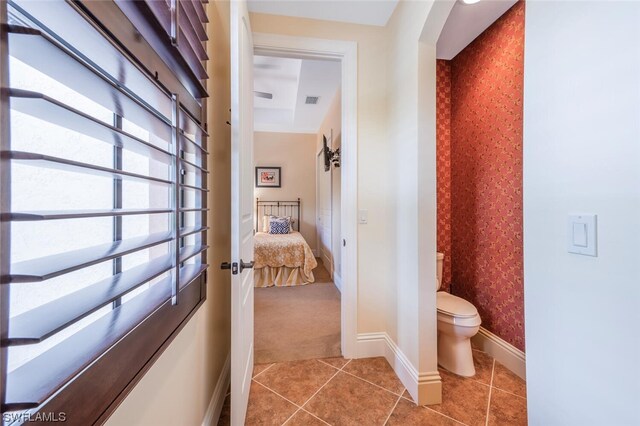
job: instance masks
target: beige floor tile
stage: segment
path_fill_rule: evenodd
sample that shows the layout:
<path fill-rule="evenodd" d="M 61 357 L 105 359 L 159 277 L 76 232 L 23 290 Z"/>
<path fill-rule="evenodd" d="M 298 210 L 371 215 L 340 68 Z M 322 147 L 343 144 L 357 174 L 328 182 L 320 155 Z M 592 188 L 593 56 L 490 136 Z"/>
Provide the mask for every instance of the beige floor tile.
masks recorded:
<path fill-rule="evenodd" d="M 378 357 L 374 358 L 354 359 L 342 370 L 382 387 L 396 394 L 400 395 L 404 388 L 394 371 L 384 357 Z"/>
<path fill-rule="evenodd" d="M 472 378 L 482 383 L 489 385 L 491 381 L 493 366 L 494 361 L 492 357 L 485 353 L 480 351 L 473 351 L 474 367 L 475 365 L 476 373 Z"/>
<path fill-rule="evenodd" d="M 495 364 L 493 380 L 493 386 L 505 391 L 509 392 L 522 397 L 526 397 L 526 385 L 525 381 L 498 362 L 496 360 Z"/>
<path fill-rule="evenodd" d="M 253 381 L 251 385 L 250 393 L 245 425 L 258 425 L 265 426 L 269 425 L 278 426 L 282 425 L 298 408 L 294 405 L 267 389 L 263 386 Z"/>
<path fill-rule="evenodd" d="M 416 425 L 443 426 L 459 426 L 460 423 L 422 406 L 418 406 L 413 403 L 401 398 L 389 419 L 387 424 L 391 426 L 395 425 L 402 426 Z"/>
<path fill-rule="evenodd" d="M 269 363 L 270 364 L 254 364 L 253 372 L 252 377 L 256 377 L 257 375 L 261 373 L 272 365 L 274 365 Z"/>
<path fill-rule="evenodd" d="M 329 358 L 324 358 L 320 359 L 321 361 L 333 366 L 334 367 L 338 369 L 340 369 L 349 362 L 349 359 L 348 359 L 341 357 L 333 357 Z"/>
<path fill-rule="evenodd" d="M 382 425 L 394 406 L 398 398 L 392 394 L 371 384 L 345 373 L 340 372 L 315 396 L 305 405 L 305 409 L 328 423 L 336 426 L 345 425 Z"/>
<path fill-rule="evenodd" d="M 298 405 L 302 405 L 330 379 L 337 372 L 336 369 L 317 360 L 303 360 L 276 364 L 255 378 L 255 380 L 260 383 Z"/>
<path fill-rule="evenodd" d="M 326 423 L 318 419 L 312 415 L 308 413 L 303 410 L 300 410 L 290 419 L 285 423 L 285 426 L 326 426 Z"/>
<path fill-rule="evenodd" d="M 526 399 L 502 391 L 493 387 L 492 392 L 489 413 L 489 420 L 488 424 L 494 426 L 523 426 L 527 425 L 527 404 Z"/>
<path fill-rule="evenodd" d="M 475 380 L 461 377 L 448 372 L 444 370 L 439 370 L 443 381 L 442 388 L 442 403 L 437 405 L 430 405 L 429 407 L 450 417 L 471 426 L 480 425 L 485 425 L 489 391 L 489 386 L 482 384 Z"/>

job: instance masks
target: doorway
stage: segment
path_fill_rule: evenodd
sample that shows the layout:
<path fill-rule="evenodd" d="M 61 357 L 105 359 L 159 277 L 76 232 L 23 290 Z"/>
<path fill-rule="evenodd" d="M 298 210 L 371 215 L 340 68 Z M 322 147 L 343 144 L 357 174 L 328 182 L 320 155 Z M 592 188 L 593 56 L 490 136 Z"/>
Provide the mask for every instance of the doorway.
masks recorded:
<path fill-rule="evenodd" d="M 338 357 L 342 355 L 340 332 L 341 302 L 340 293 L 333 280 L 334 260 L 340 253 L 332 244 L 332 217 L 341 217 L 339 212 L 333 213 L 332 208 L 339 209 L 340 199 L 333 201 L 333 192 L 340 194 L 340 189 L 332 186 L 333 176 L 341 174 L 339 149 L 333 146 L 333 135 L 341 135 L 341 104 L 340 93 L 341 65 L 339 60 L 315 59 L 254 55 L 254 121 L 253 154 L 255 171 L 254 302 L 254 361 L 257 365 L 308 359 Z"/>
<path fill-rule="evenodd" d="M 334 192 L 333 196 L 339 199 L 338 215 L 333 214 L 332 243 L 341 247 L 339 255 L 333 259 L 333 273 L 334 283 L 340 287 L 340 347 L 342 356 L 349 358 L 356 357 L 357 335 L 356 329 L 357 315 L 357 140 L 357 46 L 356 42 L 315 39 L 267 34 L 254 34 L 254 53 L 258 55 L 290 58 L 340 61 L 341 93 L 338 101 L 340 105 L 340 154 L 339 193 Z M 334 152 L 337 145 L 338 138 L 334 130 Z M 331 138 L 329 131 L 326 136 Z"/>

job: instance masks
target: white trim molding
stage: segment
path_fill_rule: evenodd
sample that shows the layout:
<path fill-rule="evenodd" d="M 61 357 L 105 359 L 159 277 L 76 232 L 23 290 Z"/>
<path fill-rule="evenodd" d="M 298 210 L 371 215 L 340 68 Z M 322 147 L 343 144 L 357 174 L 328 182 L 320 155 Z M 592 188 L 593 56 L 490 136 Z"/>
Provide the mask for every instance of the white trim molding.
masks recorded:
<path fill-rule="evenodd" d="M 472 342 L 481 350 L 490 355 L 507 368 L 524 380 L 526 380 L 526 358 L 525 353 L 518 349 L 484 328 L 480 327 L 478 334 L 472 338 Z"/>
<path fill-rule="evenodd" d="M 338 290 L 342 293 L 342 281 L 341 276 L 334 272 L 333 276 L 333 280 L 334 284 Z"/>
<path fill-rule="evenodd" d="M 419 400 L 424 401 L 428 405 L 441 403 L 442 391 L 442 383 L 440 375 L 438 371 L 421 372 L 419 373 L 402 351 L 386 332 L 378 332 L 376 333 L 359 333 L 357 339 L 357 358 L 366 358 L 383 356 L 392 367 L 400 380 L 415 401 Z"/>
<path fill-rule="evenodd" d="M 210 426 L 217 425 L 219 420 L 224 403 L 230 383 L 230 363 L 231 359 L 229 353 L 222 368 L 211 399 L 201 426 Z"/>
<path fill-rule="evenodd" d="M 342 130 L 341 165 L 342 169 L 341 220 L 342 239 L 346 242 L 341 254 L 342 274 L 341 321 L 341 344 L 343 357 L 355 358 L 357 349 L 357 321 L 358 267 L 357 202 L 358 198 L 357 163 L 358 134 L 357 129 L 358 111 L 357 107 L 358 85 L 358 42 L 303 37 L 264 33 L 253 33 L 254 52 L 260 55 L 308 59 L 327 59 L 340 60 L 342 67 L 341 88 L 342 92 L 341 109 Z"/>

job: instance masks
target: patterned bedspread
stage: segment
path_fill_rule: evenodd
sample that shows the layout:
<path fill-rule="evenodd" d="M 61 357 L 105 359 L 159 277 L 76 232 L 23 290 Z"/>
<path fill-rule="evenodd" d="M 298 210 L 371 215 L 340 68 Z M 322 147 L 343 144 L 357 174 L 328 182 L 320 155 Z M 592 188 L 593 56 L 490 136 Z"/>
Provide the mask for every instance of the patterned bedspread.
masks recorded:
<path fill-rule="evenodd" d="M 255 238 L 254 259 L 255 263 L 254 268 L 258 269 L 266 266 L 277 267 L 301 268 L 308 277 L 312 271 L 317 266 L 317 262 L 308 244 L 299 232 L 294 231 L 289 234 L 277 235 L 259 232 L 255 234 Z"/>

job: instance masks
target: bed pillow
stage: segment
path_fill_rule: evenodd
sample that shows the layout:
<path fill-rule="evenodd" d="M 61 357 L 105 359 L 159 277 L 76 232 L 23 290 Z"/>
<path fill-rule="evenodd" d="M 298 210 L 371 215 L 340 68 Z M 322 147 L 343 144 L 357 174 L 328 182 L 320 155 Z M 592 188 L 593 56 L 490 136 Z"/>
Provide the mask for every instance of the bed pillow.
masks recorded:
<path fill-rule="evenodd" d="M 289 234 L 291 227 L 291 222 L 289 217 L 280 217 L 272 216 L 269 221 L 269 234 Z"/>
<path fill-rule="evenodd" d="M 264 215 L 263 218 L 261 230 L 261 232 L 268 233 L 269 231 L 269 224 L 270 218 L 273 216 L 268 215 Z"/>

